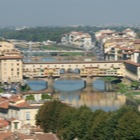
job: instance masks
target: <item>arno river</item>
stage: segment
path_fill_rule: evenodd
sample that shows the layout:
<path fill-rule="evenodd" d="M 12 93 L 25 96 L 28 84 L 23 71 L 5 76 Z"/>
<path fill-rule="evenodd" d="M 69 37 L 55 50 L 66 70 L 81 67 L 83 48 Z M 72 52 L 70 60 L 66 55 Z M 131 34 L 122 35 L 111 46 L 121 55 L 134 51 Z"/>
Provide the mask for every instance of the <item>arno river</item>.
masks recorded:
<path fill-rule="evenodd" d="M 122 95 L 118 95 L 111 87 L 112 86 L 106 87 L 107 86 L 105 82 L 99 79 L 99 80 L 94 81 L 92 85 L 90 86 L 86 86 L 85 88 L 84 81 L 80 80 L 59 80 L 55 81 L 53 89 L 54 89 L 53 97 L 61 100 L 69 105 L 77 107 L 85 105 L 89 107 L 93 110 L 102 109 L 106 111 L 111 111 L 119 109 L 122 105 L 126 104 L 126 97 Z M 34 90 L 38 90 L 45 89 L 46 87 L 46 83 L 43 81 L 29 81 L 28 83 L 30 87 Z"/>

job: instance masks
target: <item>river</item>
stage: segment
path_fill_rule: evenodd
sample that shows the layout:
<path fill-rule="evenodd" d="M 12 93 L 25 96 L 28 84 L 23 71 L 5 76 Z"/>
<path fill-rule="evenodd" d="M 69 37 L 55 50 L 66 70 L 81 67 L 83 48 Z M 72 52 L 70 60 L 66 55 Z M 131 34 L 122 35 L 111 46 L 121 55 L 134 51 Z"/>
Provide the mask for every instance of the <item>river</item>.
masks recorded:
<path fill-rule="evenodd" d="M 126 104 L 126 97 L 122 95 L 118 95 L 116 92 L 111 89 L 106 87 L 107 86 L 105 82 L 104 81 L 99 79 L 100 80 L 95 80 L 91 86 L 86 86 L 85 88 L 85 84 L 84 81 L 80 80 L 59 80 L 55 81 L 54 85 L 53 89 L 54 88 L 53 98 L 59 99 L 60 100 L 70 105 L 75 107 L 79 107 L 85 105 L 89 107 L 93 110 L 101 109 L 107 111 L 113 111 L 119 109 L 122 105 Z M 27 82 L 33 91 L 44 89 L 47 88 L 47 84 L 45 81 L 41 81 L 37 80 L 38 81 L 31 81 L 31 80 Z"/>

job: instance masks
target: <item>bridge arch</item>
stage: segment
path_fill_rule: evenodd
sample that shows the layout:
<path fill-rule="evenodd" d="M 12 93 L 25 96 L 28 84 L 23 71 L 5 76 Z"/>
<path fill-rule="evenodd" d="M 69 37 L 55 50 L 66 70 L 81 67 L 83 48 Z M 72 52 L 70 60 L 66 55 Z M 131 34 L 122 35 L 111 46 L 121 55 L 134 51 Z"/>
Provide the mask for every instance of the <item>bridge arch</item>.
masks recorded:
<path fill-rule="evenodd" d="M 73 73 L 78 74 L 80 74 L 80 70 L 81 72 L 80 68 L 75 68 L 73 71 Z"/>
<path fill-rule="evenodd" d="M 59 70 L 60 74 L 65 74 L 66 73 L 66 69 L 64 68 L 62 68 Z"/>

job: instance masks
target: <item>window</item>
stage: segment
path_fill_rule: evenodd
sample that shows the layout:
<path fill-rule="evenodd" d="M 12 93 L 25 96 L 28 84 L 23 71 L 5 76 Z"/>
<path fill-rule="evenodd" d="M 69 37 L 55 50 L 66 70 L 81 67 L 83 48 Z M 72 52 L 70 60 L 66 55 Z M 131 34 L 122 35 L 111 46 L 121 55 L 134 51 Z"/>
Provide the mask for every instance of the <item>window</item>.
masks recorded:
<path fill-rule="evenodd" d="M 14 129 L 18 129 L 18 122 L 14 122 Z"/>
<path fill-rule="evenodd" d="M 17 71 L 19 71 L 19 68 L 17 68 Z"/>
<path fill-rule="evenodd" d="M 19 66 L 19 63 L 17 63 L 17 66 Z"/>
<path fill-rule="evenodd" d="M 30 112 L 26 112 L 26 120 L 30 120 Z"/>
<path fill-rule="evenodd" d="M 19 75 L 19 72 L 17 72 L 17 75 Z"/>

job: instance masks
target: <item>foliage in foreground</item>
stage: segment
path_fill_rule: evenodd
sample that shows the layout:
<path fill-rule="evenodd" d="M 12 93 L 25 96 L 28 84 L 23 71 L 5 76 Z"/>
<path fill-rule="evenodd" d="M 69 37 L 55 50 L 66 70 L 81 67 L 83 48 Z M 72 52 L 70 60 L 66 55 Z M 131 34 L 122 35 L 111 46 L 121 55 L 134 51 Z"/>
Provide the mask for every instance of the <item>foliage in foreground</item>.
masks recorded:
<path fill-rule="evenodd" d="M 85 106 L 79 108 L 79 109 L 71 107 L 59 101 L 49 101 L 51 102 L 46 102 L 40 109 L 36 117 L 36 124 L 41 126 L 42 129 L 43 127 L 44 132 L 53 132 L 57 134 L 61 140 L 73 140 L 74 138 L 78 138 L 78 140 L 121 140 L 119 139 L 128 140 L 140 140 L 140 114 L 137 110 L 137 108 L 130 106 L 125 106 L 120 109 L 120 110 L 113 112 L 107 112 L 100 110 L 94 111 L 94 112 L 87 107 Z"/>

